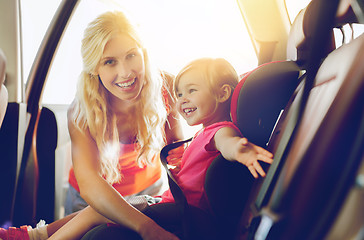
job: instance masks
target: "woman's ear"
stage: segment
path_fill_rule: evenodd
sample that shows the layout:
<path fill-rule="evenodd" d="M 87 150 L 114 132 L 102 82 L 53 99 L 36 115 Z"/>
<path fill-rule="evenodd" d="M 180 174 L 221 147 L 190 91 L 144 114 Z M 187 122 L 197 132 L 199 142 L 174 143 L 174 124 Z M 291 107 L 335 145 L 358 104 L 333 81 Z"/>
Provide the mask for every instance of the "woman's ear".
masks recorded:
<path fill-rule="evenodd" d="M 95 76 L 98 76 L 98 72 L 95 70 L 94 70 L 89 73 Z"/>
<path fill-rule="evenodd" d="M 221 103 L 227 101 L 230 97 L 232 93 L 232 89 L 230 85 L 226 84 L 224 84 L 224 85 L 220 87 L 218 94 L 218 101 Z"/>

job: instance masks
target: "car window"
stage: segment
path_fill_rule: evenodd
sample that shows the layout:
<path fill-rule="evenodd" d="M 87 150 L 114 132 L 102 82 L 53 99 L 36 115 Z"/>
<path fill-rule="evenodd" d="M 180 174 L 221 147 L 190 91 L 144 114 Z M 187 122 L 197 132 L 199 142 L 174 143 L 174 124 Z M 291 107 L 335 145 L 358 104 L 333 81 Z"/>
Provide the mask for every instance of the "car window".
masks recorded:
<path fill-rule="evenodd" d="M 363 24 L 347 24 L 342 27 L 342 29 L 334 28 L 334 32 L 335 40 L 336 47 L 340 47 L 343 44 L 349 43 L 352 39 L 354 39 L 360 35 L 364 32 L 364 28 Z M 312 0 L 303 0 L 299 1 L 295 0 L 286 0 L 286 7 L 291 23 L 292 23 L 299 12 L 308 5 L 311 1 Z"/>
<path fill-rule="evenodd" d="M 21 44 L 22 66 L 23 77 L 22 82 L 24 83 L 26 82 L 36 54 L 46 32 L 51 20 L 55 13 L 58 7 L 62 0 L 54 0 L 50 1 L 40 0 L 34 0 L 30 1 L 26 0 L 20 0 L 20 9 L 21 31 Z"/>
<path fill-rule="evenodd" d="M 239 74 L 243 73 L 257 66 L 257 60 L 237 4 L 236 0 L 186 0 L 182 1 L 176 0 L 155 0 L 113 1 L 87 0 L 80 2 L 64 35 L 50 69 L 43 95 L 43 104 L 69 104 L 74 97 L 77 79 L 82 67 L 80 52 L 80 44 L 83 32 L 87 24 L 103 11 L 120 9 L 127 12 L 137 20 L 149 51 L 157 65 L 163 70 L 176 74 L 181 67 L 195 58 L 208 56 L 215 57 L 223 57 L 230 61 Z M 36 0 L 37 4 L 41 5 L 46 3 L 50 10 L 43 14 L 45 7 L 31 8 L 26 7 L 29 1 L 22 1 L 25 9 L 23 17 L 24 30 L 30 31 L 23 36 L 23 46 L 24 50 L 30 49 L 29 53 L 25 54 L 24 75 L 27 76 L 39 45 L 49 23 L 60 1 Z M 35 12 L 38 8 L 40 12 Z"/>
<path fill-rule="evenodd" d="M 291 23 L 292 23 L 299 12 L 308 5 L 311 1 L 312 0 L 298 0 L 300 1 L 294 0 L 285 0 L 287 12 L 289 16 Z"/>

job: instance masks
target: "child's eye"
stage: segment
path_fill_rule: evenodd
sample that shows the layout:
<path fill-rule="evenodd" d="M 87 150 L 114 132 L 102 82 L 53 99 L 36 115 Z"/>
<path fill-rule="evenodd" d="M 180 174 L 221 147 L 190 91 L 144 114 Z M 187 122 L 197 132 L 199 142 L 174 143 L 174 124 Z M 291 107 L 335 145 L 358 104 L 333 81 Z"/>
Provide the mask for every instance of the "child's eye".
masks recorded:
<path fill-rule="evenodd" d="M 176 96 L 177 94 L 177 98 L 178 98 L 182 97 L 182 93 L 177 93 Z"/>
<path fill-rule="evenodd" d="M 126 58 L 126 59 L 130 59 L 136 56 L 136 53 L 131 53 L 127 55 Z"/>
<path fill-rule="evenodd" d="M 189 89 L 189 93 L 192 93 L 198 90 L 194 89 Z"/>

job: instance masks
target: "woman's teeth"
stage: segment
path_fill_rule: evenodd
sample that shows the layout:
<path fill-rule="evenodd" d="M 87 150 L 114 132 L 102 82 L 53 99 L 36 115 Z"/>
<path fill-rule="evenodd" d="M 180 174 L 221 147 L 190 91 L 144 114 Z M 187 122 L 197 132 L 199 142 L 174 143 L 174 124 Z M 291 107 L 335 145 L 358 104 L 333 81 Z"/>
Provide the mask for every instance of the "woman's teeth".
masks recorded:
<path fill-rule="evenodd" d="M 136 80 L 135 79 L 134 77 L 131 81 L 120 83 L 116 83 L 116 85 L 122 88 L 126 88 L 129 87 L 134 84 Z"/>

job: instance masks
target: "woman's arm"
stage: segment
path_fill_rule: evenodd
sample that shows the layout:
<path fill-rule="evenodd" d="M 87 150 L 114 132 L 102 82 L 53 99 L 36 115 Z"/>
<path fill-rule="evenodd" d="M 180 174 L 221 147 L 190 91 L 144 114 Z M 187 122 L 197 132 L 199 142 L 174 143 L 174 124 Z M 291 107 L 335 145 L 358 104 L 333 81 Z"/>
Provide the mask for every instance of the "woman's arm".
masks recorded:
<path fill-rule="evenodd" d="M 91 229 L 96 226 L 104 223 L 108 223 L 111 221 L 98 213 L 92 208 L 89 206 L 82 210 L 66 224 L 62 228 L 49 238 L 49 240 L 66 240 L 79 239 L 86 233 Z M 152 225 L 144 225 L 143 228 L 144 230 L 142 234 L 140 234 L 143 239 L 154 240 L 179 240 L 176 236 L 166 231 L 152 221 L 149 223 Z"/>
<path fill-rule="evenodd" d="M 166 82 L 166 87 L 168 91 L 168 102 L 170 110 L 168 115 L 166 124 L 165 128 L 166 140 L 166 144 L 170 144 L 177 141 L 184 139 L 184 135 L 182 130 L 182 126 L 180 120 L 180 115 L 177 110 L 176 105 L 176 100 L 173 96 L 173 84 L 174 76 L 168 74 L 164 74 L 164 78 Z M 185 146 L 181 146 L 168 152 L 167 160 L 169 165 L 174 166 L 170 169 L 173 175 L 177 174 L 180 170 L 181 160 L 184 150 Z"/>
<path fill-rule="evenodd" d="M 88 132 L 82 132 L 76 127 L 70 117 L 68 123 L 72 146 L 72 158 L 75 175 L 80 189 L 80 193 L 83 199 L 98 213 L 114 222 L 128 227 L 139 233 L 143 238 L 146 231 L 150 231 L 149 227 L 154 226 L 158 231 L 158 225 L 152 220 L 127 203 L 124 199 L 100 174 L 99 155 L 97 145 Z"/>
<path fill-rule="evenodd" d="M 183 140 L 184 138 L 182 127 L 180 121 L 180 116 L 178 113 L 176 106 L 176 100 L 173 96 L 173 84 L 174 76 L 170 74 L 166 73 L 164 73 L 164 77 L 166 88 L 168 93 L 167 95 L 167 99 L 169 106 L 169 113 L 167 117 L 167 121 L 165 126 L 165 130 L 166 138 L 167 142 L 165 143 L 169 144 L 179 140 Z"/>
<path fill-rule="evenodd" d="M 165 128 L 166 138 L 167 144 L 169 144 L 175 142 L 179 140 L 183 140 L 185 138 L 184 137 L 180 121 L 180 117 L 176 110 L 174 109 L 172 110 L 171 110 L 167 117 L 167 122 Z M 173 108 L 175 108 L 174 104 L 173 103 Z"/>
<path fill-rule="evenodd" d="M 139 231 L 139 225 L 146 221 L 147 221 L 146 217 L 127 203 L 123 198 L 100 174 L 99 155 L 97 145 L 88 132 L 85 133 L 80 131 L 74 124 L 72 120 L 69 120 L 68 124 L 72 145 L 72 161 L 75 174 L 80 190 L 81 197 L 93 208 L 102 215 L 118 223 L 123 224 L 135 230 Z"/>
<path fill-rule="evenodd" d="M 266 150 L 250 142 L 245 138 L 240 137 L 236 131 L 232 128 L 228 127 L 223 127 L 217 131 L 214 137 L 215 146 L 218 151 L 220 151 L 224 158 L 231 161 L 237 161 L 247 166 L 250 171 L 255 178 L 258 178 L 258 172 L 263 178 L 265 175 L 265 173 L 258 161 L 258 160 L 271 164 L 273 161 L 273 154 Z"/>

